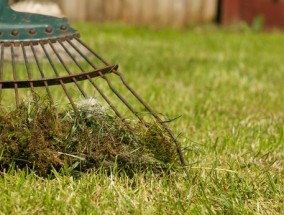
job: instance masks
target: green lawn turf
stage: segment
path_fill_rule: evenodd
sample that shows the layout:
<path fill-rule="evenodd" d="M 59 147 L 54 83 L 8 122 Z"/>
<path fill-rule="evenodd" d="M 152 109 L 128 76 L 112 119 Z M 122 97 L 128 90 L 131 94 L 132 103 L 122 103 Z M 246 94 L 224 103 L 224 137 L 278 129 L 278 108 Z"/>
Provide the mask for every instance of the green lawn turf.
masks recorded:
<path fill-rule="evenodd" d="M 283 145 L 284 141 L 284 92 L 283 88 L 284 78 L 284 33 L 255 33 L 249 30 L 242 31 L 212 28 L 196 28 L 178 31 L 169 29 L 155 30 L 114 25 L 79 24 L 75 26 L 81 31 L 82 38 L 100 54 L 111 62 L 119 64 L 128 81 L 155 109 L 170 118 L 182 117 L 172 122 L 171 126 L 186 149 L 185 154 L 189 164 L 189 179 L 178 173 L 162 177 L 149 173 L 135 175 L 132 179 L 125 176 L 117 176 L 115 172 L 110 176 L 104 173 L 86 174 L 77 180 L 69 176 L 59 176 L 54 179 L 43 179 L 31 174 L 19 171 L 11 171 L 0 176 L 0 213 L 7 214 L 57 213 L 66 214 L 204 214 L 212 213 L 229 214 L 284 214 L 284 173 L 283 169 L 284 159 Z"/>

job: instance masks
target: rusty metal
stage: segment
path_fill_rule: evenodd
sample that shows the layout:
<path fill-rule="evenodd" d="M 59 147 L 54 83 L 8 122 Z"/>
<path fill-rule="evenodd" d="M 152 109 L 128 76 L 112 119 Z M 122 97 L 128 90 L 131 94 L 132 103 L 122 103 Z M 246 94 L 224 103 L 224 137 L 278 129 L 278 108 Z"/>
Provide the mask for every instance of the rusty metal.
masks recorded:
<path fill-rule="evenodd" d="M 11 47 L 11 51 L 12 67 L 14 81 L 12 82 L 14 82 L 13 86 L 14 84 L 15 94 L 16 102 L 16 106 L 19 107 L 19 92 L 18 88 L 17 75 L 16 71 L 15 58 L 14 49 L 12 45 Z M 4 88 L 3 83 L 2 84 L 2 88 Z"/>
<path fill-rule="evenodd" d="M 17 89 L 22 88 L 30 88 L 34 91 L 35 91 L 34 87 L 40 87 L 49 86 L 60 85 L 62 81 L 64 84 L 73 83 L 79 84 L 76 82 L 97 77 L 102 75 L 100 74 L 106 74 L 118 68 L 117 64 L 116 66 L 109 66 L 102 69 L 97 69 L 93 71 L 89 72 L 85 72 L 81 74 L 72 75 L 64 76 L 60 76 L 53 78 L 49 78 L 30 80 L 32 79 L 26 80 L 20 80 L 4 81 L 0 81 L 0 83 L 2 87 L 2 89 L 14 89 L 17 85 Z M 86 94 L 80 86 L 79 85 L 80 90 L 84 96 L 85 97 L 87 97 Z"/>
<path fill-rule="evenodd" d="M 136 98 L 146 109 L 156 120 L 165 130 L 170 136 L 173 140 L 176 146 L 177 152 L 182 165 L 186 167 L 186 163 L 182 153 L 181 146 L 179 142 L 172 131 L 171 130 L 167 125 L 143 99 L 138 94 L 126 81 L 122 75 L 118 70 L 113 71 L 113 73 L 117 75 L 121 80 L 123 84 Z M 110 87 L 113 91 L 131 111 L 134 115 L 138 117 L 140 121 L 144 122 L 143 118 L 139 116 L 138 112 L 134 110 L 130 104 L 112 87 L 111 83 L 107 77 L 103 74 L 101 74 L 101 78 L 102 76 L 108 83 Z M 81 40 L 78 38 L 75 39 L 86 48 L 102 62 L 107 66 L 111 65 L 110 64 L 91 49 Z"/>
<path fill-rule="evenodd" d="M 37 55 L 33 45 L 34 44 L 30 43 L 31 50 L 33 54 L 34 59 L 35 59 L 38 70 L 40 73 L 41 77 L 43 81 L 43 83 L 49 98 L 49 101 L 52 103 L 50 104 L 54 104 L 54 100 L 50 91 L 48 83 L 45 79 L 45 75 L 41 66 Z"/>
<path fill-rule="evenodd" d="M 28 76 L 29 88 L 30 87 L 32 92 L 33 98 L 36 98 L 36 94 L 34 88 L 34 84 L 31 73 L 30 68 L 28 61 L 28 60 L 25 48 L 23 45 L 24 44 L 21 44 L 24 58 L 26 68 Z M 19 86 L 20 87 L 21 87 L 20 83 Z M 27 87 L 28 87 L 28 86 L 24 86 Z"/>
<path fill-rule="evenodd" d="M 53 27 L 48 25 L 44 28 L 44 32 L 41 39 L 39 38 L 38 31 L 43 29 L 43 25 L 39 28 L 33 28 L 31 23 L 28 28 L 13 29 L 9 38 L 2 39 L 0 34 L 0 104 L 4 105 L 3 100 L 6 91 L 10 89 L 14 91 L 16 107 L 19 107 L 22 100 L 20 90 L 29 89 L 34 99 L 39 94 L 38 89 L 44 89 L 51 104 L 55 104 L 57 100 L 53 94 L 51 88 L 53 86 L 63 90 L 65 96 L 75 112 L 79 110 L 72 92 L 74 91 L 78 92 L 82 98 L 88 98 L 90 94 L 90 89 L 86 90 L 81 85 L 82 81 L 90 83 L 94 92 L 94 96 L 100 96 L 104 102 L 108 105 L 115 115 L 120 118 L 124 125 L 129 129 L 137 143 L 140 143 L 134 130 L 124 114 L 100 85 L 96 83 L 97 79 L 102 81 L 121 105 L 122 104 L 130 113 L 147 127 L 149 126 L 149 122 L 137 109 L 136 105 L 138 104 L 149 112 L 152 117 L 164 130 L 172 139 L 175 144 L 180 161 L 184 167 L 186 164 L 182 152 L 180 144 L 174 134 L 170 129 L 167 124 L 138 94 L 126 81 L 122 75 L 118 70 L 118 65 L 111 65 L 94 51 L 89 46 L 79 39 L 79 33 L 70 27 L 66 20 L 59 20 L 55 19 Z M 118 83 L 134 97 L 137 104 L 133 104 L 128 97 L 122 94 L 112 79 L 112 77 L 118 77 Z M 48 21 L 45 17 L 40 16 L 41 20 Z M 19 37 L 17 40 L 10 39 L 14 37 Z M 12 27 L 6 27 L 7 32 Z M 23 37 L 22 32 L 27 34 Z M 58 27 L 60 22 L 64 23 Z M 25 68 L 24 71 L 18 68 Z M 106 124 L 105 129 L 109 130 Z M 58 28 L 60 29 L 60 33 L 58 33 Z M 72 86 L 71 90 L 68 86 Z M 20 37 L 25 38 L 21 40 Z"/>

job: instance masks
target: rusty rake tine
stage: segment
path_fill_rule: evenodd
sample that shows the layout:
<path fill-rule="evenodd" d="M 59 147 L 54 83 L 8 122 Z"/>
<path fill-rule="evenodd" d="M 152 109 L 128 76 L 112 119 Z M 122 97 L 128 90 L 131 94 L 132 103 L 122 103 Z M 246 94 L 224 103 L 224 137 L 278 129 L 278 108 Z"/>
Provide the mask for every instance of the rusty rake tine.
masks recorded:
<path fill-rule="evenodd" d="M 115 106 L 112 103 L 103 92 L 90 77 L 91 76 L 87 76 L 88 79 L 95 88 L 107 103 L 114 112 L 122 121 L 131 132 L 136 142 L 139 143 L 137 136 L 133 130 L 122 116 Z M 73 44 L 68 40 L 67 41 L 80 55 L 82 57 L 94 68 L 96 68 L 88 58 Z M 62 46 L 70 56 L 77 66 L 80 68 L 81 72 L 84 72 L 83 68 L 81 66 L 78 62 L 72 55 L 68 49 L 66 48 L 62 42 L 59 43 L 62 45 Z"/>
<path fill-rule="evenodd" d="M 157 114 L 155 114 L 155 113 L 149 105 L 147 105 L 147 104 L 126 82 L 122 75 L 117 71 L 113 70 L 115 71 L 112 72 L 119 76 L 121 80 L 126 87 L 139 101 L 157 120 L 158 122 L 162 124 L 163 122 Z M 94 55 L 106 65 L 110 65 L 110 64 L 97 54 L 82 41 L 78 38 L 75 39 Z"/>
<path fill-rule="evenodd" d="M 152 109 L 132 88 L 128 85 L 123 77 L 119 72 L 114 70 L 113 73 L 114 73 L 119 76 L 121 80 L 126 87 L 139 101 L 157 120 L 159 123 L 163 123 L 163 122 L 159 117 Z M 96 53 L 81 40 L 78 38 L 75 39 L 81 44 L 100 60 L 106 65 L 110 65 L 110 64 Z"/>
<path fill-rule="evenodd" d="M 32 80 L 32 78 L 29 65 L 28 59 L 26 53 L 25 47 L 24 46 L 22 42 L 21 45 L 23 53 L 25 64 L 28 76 L 28 78 L 29 80 L 32 93 L 34 100 L 36 97 L 36 96 L 33 83 Z"/>
<path fill-rule="evenodd" d="M 140 116 L 139 115 L 137 111 L 135 111 L 135 110 L 126 100 L 113 86 L 110 80 L 104 75 L 100 72 L 99 73 L 99 74 L 107 83 L 112 91 L 127 107 L 140 121 L 146 125 L 146 123 L 142 117 Z M 86 57 L 81 56 L 95 69 L 96 69 L 96 66 L 85 56 Z M 96 55 L 97 56 L 93 51 L 79 40 L 78 40 L 80 43 L 90 51 L 91 51 L 91 53 Z M 72 44 L 71 40 L 70 43 Z M 71 47 L 74 47 L 74 43 L 73 46 Z"/>
<path fill-rule="evenodd" d="M 186 163 L 183 156 L 180 143 L 179 142 L 171 130 L 164 122 L 153 110 L 140 96 L 136 93 L 132 87 L 128 84 L 127 83 L 124 78 L 119 72 L 115 71 L 113 72 L 118 75 L 123 83 L 127 88 L 139 101 L 151 114 L 156 119 L 158 123 L 162 125 L 166 131 L 174 141 L 175 144 L 177 149 L 177 152 L 179 156 L 179 158 L 183 166 L 186 166 Z"/>
<path fill-rule="evenodd" d="M 123 83 L 130 91 L 145 107 L 151 114 L 154 114 L 153 110 L 149 107 L 135 91 L 127 84 L 123 78 L 117 71 L 113 70 L 113 73 L 118 74 L 121 79 Z M 89 51 L 94 55 L 106 65 L 110 65 L 110 64 L 96 53 L 81 40 L 78 38 L 75 39 Z M 113 88 L 111 83 L 108 78 L 104 75 L 103 75 L 105 80 L 107 81 L 109 85 L 116 95 L 120 97 L 120 96 L 117 91 Z M 135 114 L 136 113 L 131 110 L 133 108 L 131 107 L 130 107 L 130 110 L 140 119 L 140 116 L 137 116 L 137 113 Z M 125 99 L 122 98 L 124 103 Z M 144 121 L 142 118 L 141 120 Z M 159 118 L 158 115 L 157 117 Z"/>
<path fill-rule="evenodd" d="M 1 49 L 0 62 L 0 82 L 2 81 L 3 77 L 4 60 L 4 45 L 1 45 Z M 2 101 L 2 83 L 0 83 L 0 105 Z"/>
<path fill-rule="evenodd" d="M 83 74 L 84 72 L 84 71 L 80 64 L 78 62 L 66 47 L 61 41 L 58 41 L 63 48 L 70 57 L 78 67 L 81 71 Z M 91 83 L 101 95 L 106 101 L 106 99 L 108 100 L 106 96 L 104 94 L 97 86 L 94 81 L 93 81 L 89 75 L 87 75 L 88 80 L 91 82 Z M 121 118 L 121 117 L 120 113 L 116 110 L 117 109 L 110 103 L 107 104 L 113 109 L 114 108 L 115 110 L 113 110 L 118 117 Z M 102 125 L 108 130 L 109 134 L 111 134 L 109 126 L 105 124 Z M 114 137 L 112 136 L 111 137 L 114 141 Z"/>
<path fill-rule="evenodd" d="M 117 71 L 112 71 L 117 75 L 118 75 L 125 86 L 133 95 L 133 96 L 137 98 L 140 103 L 152 114 L 157 121 L 159 123 L 163 126 L 166 131 L 174 141 L 174 142 L 176 146 L 178 155 L 182 165 L 186 167 L 186 163 L 183 157 L 183 156 L 180 143 L 179 142 L 173 133 L 169 128 L 161 119 L 146 102 L 135 92 L 133 88 L 128 85 L 122 75 Z M 109 65 L 109 63 L 97 54 L 89 47 L 82 41 L 78 38 L 75 39 L 89 51 L 94 55 L 102 62 L 106 65 Z"/>
<path fill-rule="evenodd" d="M 63 48 L 70 57 L 80 70 L 83 74 L 84 72 L 84 71 L 80 64 L 78 62 L 66 47 L 61 41 L 58 41 Z M 98 91 L 96 84 L 95 84 L 89 75 L 87 75 L 87 78 L 90 82 L 97 90 Z M 109 126 L 107 124 L 103 123 L 103 125 L 107 130 L 110 135 L 111 133 Z M 114 138 L 112 134 L 111 137 L 114 143 Z M 102 93 L 101 95 L 103 94 L 104 95 L 102 91 L 100 92 Z M 116 114 L 120 115 L 119 112 Z"/>
<path fill-rule="evenodd" d="M 114 106 L 112 103 L 103 92 L 95 83 L 92 79 L 91 81 L 92 85 L 93 85 L 103 98 L 108 104 L 118 117 L 122 119 L 124 122 L 125 120 L 120 113 Z"/>
<path fill-rule="evenodd" d="M 81 71 L 83 74 L 85 72 L 82 67 L 74 57 L 64 44 L 60 41 L 58 41 L 63 48 L 67 53 L 73 61 Z M 78 52 L 77 49 L 76 51 Z"/>
<path fill-rule="evenodd" d="M 109 63 L 96 53 L 88 46 L 81 40 L 78 38 L 74 38 L 83 46 L 95 56 L 102 62 L 106 65 L 109 66 L 107 65 L 111 65 Z"/>
<path fill-rule="evenodd" d="M 67 40 L 68 43 L 80 54 L 82 58 L 86 61 L 95 69 L 97 69 L 97 67 L 87 58 L 88 57 L 84 55 L 70 40 Z"/>
<path fill-rule="evenodd" d="M 77 108 L 68 91 L 67 90 L 67 89 L 63 81 L 61 80 L 59 80 L 60 83 L 70 103 L 72 107 L 75 112 L 78 112 Z M 57 77 L 59 77 L 59 74 L 53 62 L 44 45 L 40 42 L 40 44 L 50 64 Z"/>
<path fill-rule="evenodd" d="M 42 78 L 45 78 L 45 75 L 41 66 L 38 58 L 36 54 L 36 52 L 34 48 L 32 43 L 30 43 L 30 46 L 34 57 L 38 68 L 40 72 Z M 48 84 L 45 80 L 44 83 L 44 84 L 49 98 L 52 105 L 54 105 L 54 101 L 52 95 L 48 86 Z"/>
<path fill-rule="evenodd" d="M 123 118 L 119 111 L 116 109 L 112 103 L 103 92 L 95 83 L 93 80 L 89 79 L 92 84 L 104 99 L 115 113 L 122 121 L 125 125 L 131 132 L 131 133 L 135 139 L 136 142 L 139 143 L 139 141 L 137 137 L 137 136 L 133 130 L 126 121 L 125 118 Z"/>
<path fill-rule="evenodd" d="M 89 75 L 88 78 L 88 79 L 91 83 L 96 89 L 108 104 L 118 117 L 124 120 L 122 116 L 119 112 L 113 105 L 111 102 L 103 92 L 90 77 Z M 88 58 L 73 44 L 68 40 L 67 41 L 84 59 L 85 60 L 94 68 L 96 68 Z M 69 53 L 74 62 L 75 62 L 82 72 L 84 72 L 83 68 L 80 65 L 77 61 L 71 54 L 67 49 L 64 45 L 64 47 L 66 48 L 67 53 Z"/>
<path fill-rule="evenodd" d="M 12 65 L 13 73 L 13 77 L 15 81 L 17 80 L 16 68 L 15 61 L 15 57 L 14 48 L 12 44 L 11 46 L 11 51 Z M 19 97 L 18 84 L 16 83 L 14 85 L 15 92 L 16 106 L 19 107 Z"/>
<path fill-rule="evenodd" d="M 64 44 L 60 41 L 59 42 L 63 48 L 67 53 L 73 61 L 81 71 L 83 74 L 85 72 L 82 67 L 71 53 Z M 78 50 L 76 50 L 79 54 L 80 54 Z"/>
<path fill-rule="evenodd" d="M 65 63 L 62 58 L 56 50 L 53 44 L 51 43 L 49 43 L 49 44 L 53 51 L 56 55 L 59 60 L 63 66 L 65 70 L 66 70 L 69 75 L 72 75 L 71 71 L 70 71 Z M 87 96 L 86 94 L 82 88 L 78 83 L 78 82 L 76 78 L 72 78 L 72 79 L 79 90 L 85 99 Z"/>
<path fill-rule="evenodd" d="M 114 88 L 111 82 L 107 76 L 103 75 L 100 71 L 99 73 L 100 75 L 108 84 L 113 93 L 124 103 L 127 107 L 140 121 L 146 125 L 146 123 L 142 117 L 138 115 L 140 114 L 136 111 L 135 110 L 126 100 L 123 96 L 121 96 L 119 92 Z"/>

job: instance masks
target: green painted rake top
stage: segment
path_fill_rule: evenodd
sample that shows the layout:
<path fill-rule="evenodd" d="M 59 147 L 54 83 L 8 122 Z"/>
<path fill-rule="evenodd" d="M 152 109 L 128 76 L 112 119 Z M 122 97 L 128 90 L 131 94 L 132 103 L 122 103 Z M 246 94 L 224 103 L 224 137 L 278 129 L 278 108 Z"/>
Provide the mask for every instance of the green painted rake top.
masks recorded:
<path fill-rule="evenodd" d="M 7 0 L 0 0 L 0 30 L 0 38 L 1 42 L 9 43 L 19 41 L 23 42 L 23 41 L 27 42 L 32 41 L 33 43 L 37 41 L 50 40 L 56 40 L 62 38 L 78 36 L 78 32 L 76 30 L 72 29 L 68 22 L 66 18 L 58 18 L 47 16 L 35 14 L 31 14 L 18 12 L 13 11 L 8 5 Z"/>
<path fill-rule="evenodd" d="M 60 101 L 61 104 L 64 100 L 70 103 L 75 112 L 78 111 L 78 106 L 73 97 L 92 101 L 94 96 L 110 108 L 113 112 L 124 124 L 130 131 L 134 130 L 129 120 L 126 120 L 130 115 L 142 122 L 146 127 L 150 124 L 145 120 L 145 114 L 141 115 L 140 112 L 145 111 L 149 112 L 147 120 L 154 119 L 164 130 L 174 142 L 183 167 L 185 164 L 180 145 L 173 133 L 166 124 L 153 110 L 127 83 L 119 71 L 117 65 L 111 65 L 102 58 L 83 42 L 79 38 L 79 33 L 70 26 L 67 19 L 13 11 L 9 6 L 6 0 L 0 0 L 0 105 L 4 106 L 11 105 L 11 95 L 15 94 L 16 107 L 20 107 L 20 98 L 22 94 L 26 98 L 29 91 L 35 100 L 39 95 L 46 94 L 51 104 Z M 128 96 L 123 96 L 121 92 L 122 88 Z M 116 83 L 112 83 L 114 78 L 116 78 Z M 122 83 L 118 88 L 117 83 Z M 106 75 L 111 72 L 114 75 Z M 132 137 L 137 137 L 134 133 Z M 59 94 L 59 98 L 55 99 Z M 119 110 L 120 107 L 123 111 Z"/>

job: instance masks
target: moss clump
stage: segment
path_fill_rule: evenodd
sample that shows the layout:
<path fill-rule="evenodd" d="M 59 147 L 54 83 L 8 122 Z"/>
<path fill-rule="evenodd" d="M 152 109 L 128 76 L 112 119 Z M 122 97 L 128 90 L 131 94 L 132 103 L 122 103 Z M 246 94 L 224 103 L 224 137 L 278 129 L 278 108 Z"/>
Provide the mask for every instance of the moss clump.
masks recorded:
<path fill-rule="evenodd" d="M 53 169 L 58 171 L 83 172 L 93 169 L 104 168 L 108 169 L 113 168 L 131 173 L 139 171 L 151 170 L 158 171 L 173 165 L 176 160 L 176 154 L 174 145 L 159 126 L 155 124 L 145 126 L 141 123 L 133 123 L 130 129 L 118 118 L 108 114 L 99 107 L 97 107 L 91 111 L 83 108 L 77 113 L 70 112 L 60 113 L 54 108 L 46 104 L 39 102 L 35 102 L 26 105 L 22 105 L 19 109 L 11 112 L 1 111 L 0 116 L 0 171 L 3 171 L 13 164 L 18 168 L 28 168 L 32 169 L 42 176 L 49 175 Z"/>
<path fill-rule="evenodd" d="M 141 137 L 141 140 L 146 149 L 152 153 L 153 157 L 154 157 L 161 162 L 165 164 L 173 162 L 174 159 L 175 161 L 176 155 L 176 150 L 175 146 L 169 137 L 164 134 L 163 129 L 156 124 L 153 124 L 148 127 L 145 132 Z"/>

